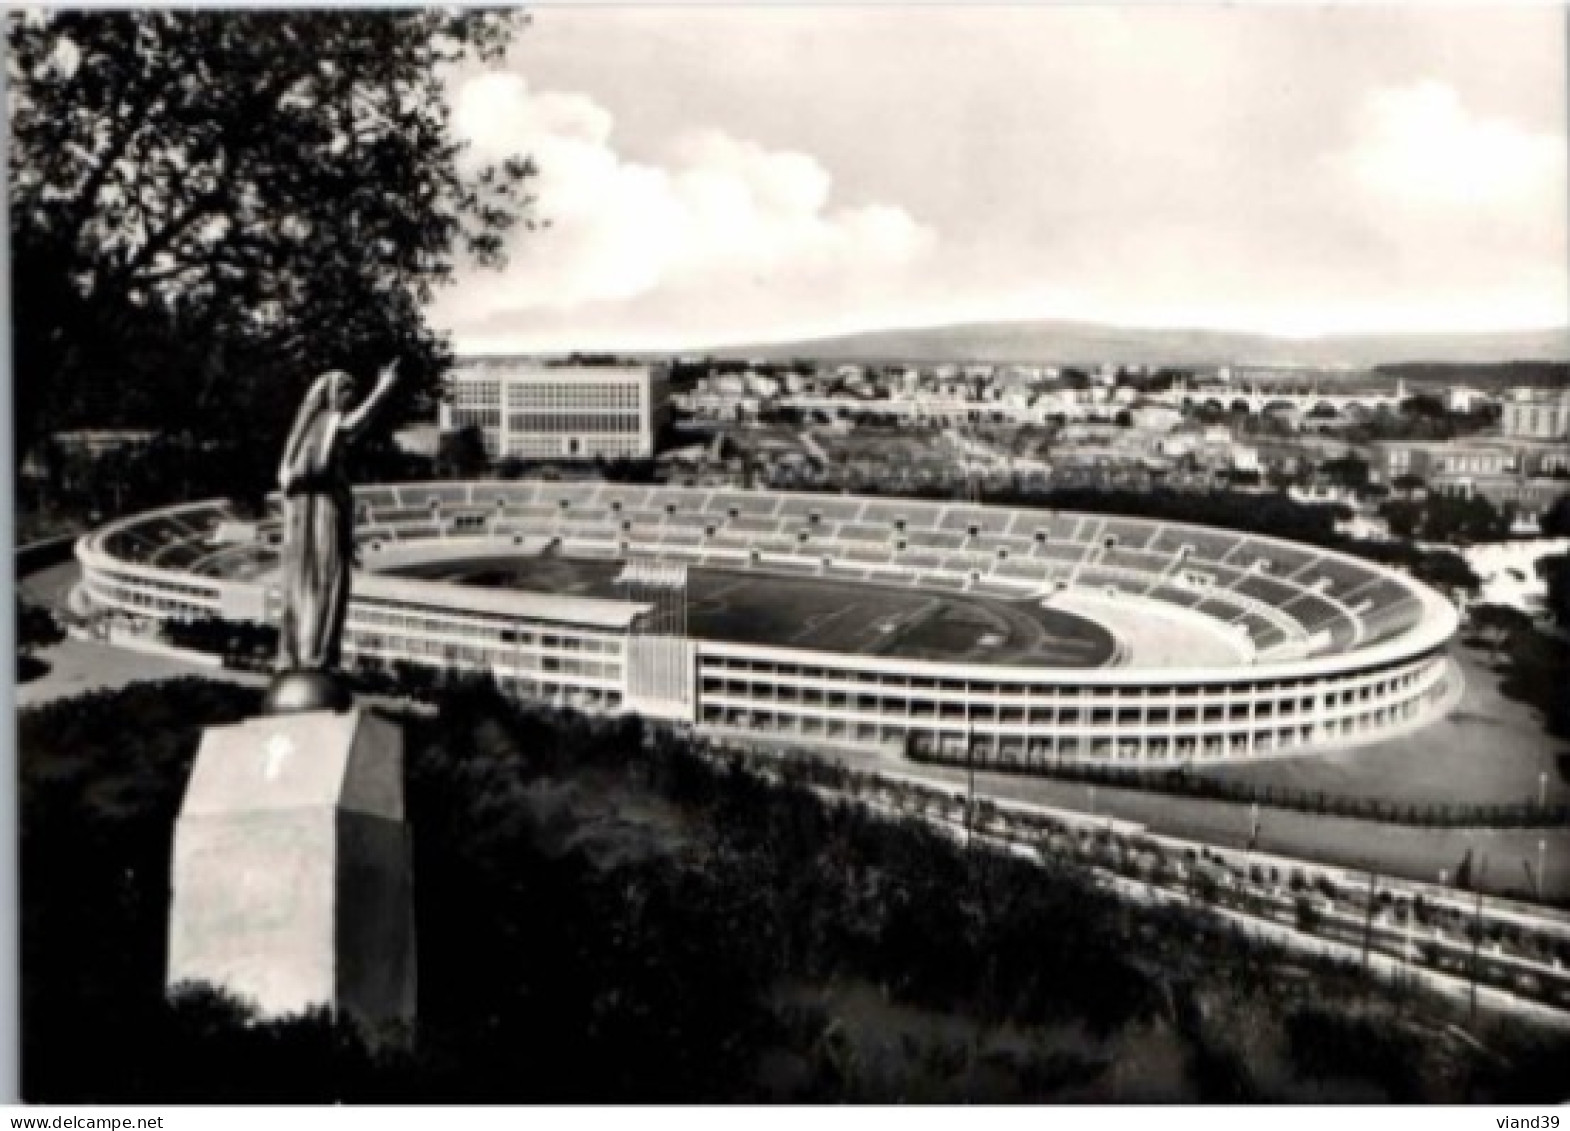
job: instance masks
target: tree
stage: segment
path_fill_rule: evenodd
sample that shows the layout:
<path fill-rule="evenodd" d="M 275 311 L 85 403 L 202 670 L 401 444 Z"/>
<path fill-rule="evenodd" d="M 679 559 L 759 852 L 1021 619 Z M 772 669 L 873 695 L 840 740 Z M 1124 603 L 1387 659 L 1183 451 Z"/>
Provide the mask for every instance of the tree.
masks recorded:
<path fill-rule="evenodd" d="M 1352 454 L 1325 461 L 1320 467 L 1320 471 L 1332 484 L 1356 490 L 1360 490 L 1368 485 L 1370 477 L 1370 470 L 1368 462 Z"/>
<path fill-rule="evenodd" d="M 1560 554 L 1539 559 L 1535 567 L 1537 573 L 1547 584 L 1546 603 L 1549 613 L 1560 628 L 1570 630 L 1570 554 Z"/>
<path fill-rule="evenodd" d="M 62 424 L 140 417 L 185 437 L 244 437 L 264 478 L 305 383 L 326 367 L 365 372 L 394 354 L 403 359 L 408 388 L 394 414 L 427 409 L 449 352 L 422 312 L 462 255 L 488 265 L 500 261 L 505 233 L 528 218 L 530 164 L 520 158 L 475 168 L 454 136 L 442 71 L 467 57 L 498 58 L 518 25 L 514 15 L 429 9 L 375 12 L 343 11 L 169 11 L 13 13 L 8 24 L 17 457 Z"/>
<path fill-rule="evenodd" d="M 1427 420 L 1443 420 L 1449 415 L 1443 398 L 1432 394 L 1417 394 L 1402 401 L 1399 407 L 1402 414 Z"/>
<path fill-rule="evenodd" d="M 1480 630 L 1488 634 L 1492 639 L 1491 662 L 1498 662 L 1500 646 L 1506 641 L 1512 639 L 1519 633 L 1532 631 L 1532 621 L 1529 615 L 1512 606 L 1489 603 L 1472 606 L 1468 611 L 1471 622 Z"/>
<path fill-rule="evenodd" d="M 1474 594 L 1481 589 L 1481 580 L 1463 556 L 1451 551 L 1435 551 L 1422 554 L 1412 565 L 1412 571 L 1418 579 L 1444 591 Z"/>
<path fill-rule="evenodd" d="M 54 645 L 65 639 L 65 634 L 53 615 L 47 608 L 24 601 L 18 595 L 16 610 L 16 634 L 17 648 L 20 655 L 30 657 L 39 649 Z"/>
<path fill-rule="evenodd" d="M 1555 500 L 1540 518 L 1539 524 L 1542 535 L 1547 538 L 1570 538 L 1570 494 L 1565 494 Z"/>
<path fill-rule="evenodd" d="M 486 449 L 482 430 L 476 425 L 468 425 L 454 431 L 443 433 L 439 439 L 435 464 L 437 474 L 443 478 L 456 479 L 468 479 L 483 475 L 489 466 L 489 457 Z"/>

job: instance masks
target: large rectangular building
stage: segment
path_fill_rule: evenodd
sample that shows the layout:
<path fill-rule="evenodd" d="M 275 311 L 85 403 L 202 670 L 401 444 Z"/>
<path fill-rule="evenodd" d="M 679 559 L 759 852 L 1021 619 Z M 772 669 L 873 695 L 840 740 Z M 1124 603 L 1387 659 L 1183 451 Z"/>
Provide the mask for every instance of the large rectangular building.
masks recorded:
<path fill-rule="evenodd" d="M 1517 390 L 1501 405 L 1501 430 L 1506 437 L 1536 440 L 1562 440 L 1570 437 L 1570 389 L 1557 392 L 1530 390 Z"/>
<path fill-rule="evenodd" d="M 598 458 L 648 458 L 654 456 L 656 437 L 668 411 L 666 383 L 662 372 L 650 365 L 615 366 L 556 364 L 513 358 L 478 358 L 460 361 L 447 378 L 448 399 L 440 408 L 440 425 L 446 431 L 477 425 L 491 457 L 536 460 L 588 460 Z"/>

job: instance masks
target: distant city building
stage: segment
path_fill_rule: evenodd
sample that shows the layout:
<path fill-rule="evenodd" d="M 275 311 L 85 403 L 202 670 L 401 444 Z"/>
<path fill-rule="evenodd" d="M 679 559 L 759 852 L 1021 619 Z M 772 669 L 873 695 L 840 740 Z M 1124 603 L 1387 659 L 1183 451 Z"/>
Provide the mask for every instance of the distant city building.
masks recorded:
<path fill-rule="evenodd" d="M 1130 415 L 1135 427 L 1146 430 L 1160 432 L 1168 432 L 1177 427 L 1183 422 L 1183 413 L 1179 410 L 1166 405 L 1146 404 L 1132 409 Z"/>
<path fill-rule="evenodd" d="M 1368 445 L 1371 478 L 1388 483 L 1404 475 L 1417 476 L 1434 493 L 1487 498 L 1493 505 L 1510 507 L 1524 515 L 1540 514 L 1570 490 L 1570 479 L 1562 478 L 1570 469 L 1570 457 L 1561 444 L 1494 438 L 1444 442 L 1384 441 Z"/>
<path fill-rule="evenodd" d="M 1451 386 L 1445 393 L 1445 407 L 1448 412 L 1464 414 L 1470 413 L 1491 399 L 1489 395 L 1482 390 L 1465 386 Z"/>
<path fill-rule="evenodd" d="M 1554 440 L 1570 438 L 1570 388 L 1556 393 L 1550 393 L 1533 390 L 1518 390 L 1502 404 L 1501 427 L 1504 436 L 1541 440 Z"/>
<path fill-rule="evenodd" d="M 1517 453 L 1511 446 L 1499 443 L 1412 441 L 1381 441 L 1370 444 L 1370 469 L 1374 480 L 1388 482 L 1405 475 L 1413 475 L 1426 480 L 1438 480 L 1451 477 L 1501 475 L 1517 470 Z"/>
<path fill-rule="evenodd" d="M 549 365 L 524 359 L 484 358 L 461 361 L 448 377 L 449 401 L 441 406 L 439 420 L 443 431 L 477 425 L 491 457 L 564 460 L 604 458 L 648 458 L 654 454 L 655 438 L 669 408 L 664 376 L 648 365 L 626 366 Z"/>

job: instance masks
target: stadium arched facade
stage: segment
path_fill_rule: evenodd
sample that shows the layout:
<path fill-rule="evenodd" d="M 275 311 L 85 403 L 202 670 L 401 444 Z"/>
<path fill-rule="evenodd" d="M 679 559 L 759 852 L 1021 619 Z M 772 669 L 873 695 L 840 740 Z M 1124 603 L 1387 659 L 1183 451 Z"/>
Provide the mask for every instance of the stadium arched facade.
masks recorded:
<path fill-rule="evenodd" d="M 705 728 L 814 744 L 919 750 L 930 756 L 1023 769 L 1086 761 L 1133 765 L 1199 763 L 1297 754 L 1374 741 L 1432 722 L 1454 702 L 1461 677 L 1444 652 L 1459 619 L 1448 600 L 1404 575 L 1346 555 L 1256 535 L 1161 521 L 916 500 L 587 483 L 445 482 L 359 488 L 356 537 L 366 571 L 357 576 L 345 638 L 346 657 L 370 666 L 404 662 L 491 673 L 506 689 L 593 711 L 631 711 Z M 393 576 L 379 571 L 444 561 L 544 552 L 576 558 L 659 560 L 701 567 L 1051 601 L 1054 594 L 1089 592 L 1184 617 L 1234 642 L 1237 662 L 1191 668 L 1119 662 L 1096 668 L 1031 667 L 858 655 L 680 637 L 647 602 L 552 596 Z M 81 539 L 79 603 L 94 615 L 147 626 L 172 618 L 275 619 L 277 599 L 268 582 L 279 536 L 277 514 L 246 521 L 223 502 L 184 505 L 120 520 Z"/>

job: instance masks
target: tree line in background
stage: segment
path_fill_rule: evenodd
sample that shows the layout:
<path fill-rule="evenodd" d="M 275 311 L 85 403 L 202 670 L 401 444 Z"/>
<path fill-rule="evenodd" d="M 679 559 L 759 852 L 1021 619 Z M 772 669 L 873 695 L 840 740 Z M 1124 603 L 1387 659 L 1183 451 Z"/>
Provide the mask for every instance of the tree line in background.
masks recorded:
<path fill-rule="evenodd" d="M 1406 362 L 1375 365 L 1373 372 L 1383 377 L 1445 387 L 1459 385 L 1468 385 L 1490 392 L 1520 386 L 1559 389 L 1570 385 L 1570 364 L 1556 361 L 1521 361 L 1493 362 Z"/>
<path fill-rule="evenodd" d="M 404 716 L 420 954 L 420 1027 L 413 1045 L 367 1045 L 351 1026 L 324 1017 L 250 1024 L 243 1005 L 198 989 L 166 1000 L 163 987 L 171 832 L 201 727 L 236 721 L 256 711 L 257 691 L 189 679 L 89 695 L 21 715 L 23 1092 L 32 1102 L 327 1101 L 558 1101 L 1002 1099 L 1105 1096 L 1122 1057 L 1163 1044 L 1180 1068 L 1148 1098 L 1207 1100 L 1312 1097 L 1337 1088 L 1401 1099 L 1555 1099 L 1562 1088 L 1563 1041 L 1505 1024 L 1483 1028 L 1488 1057 L 1449 1031 L 1452 1005 L 1365 977 L 1355 967 L 1275 950 L 1202 909 L 1121 903 L 1070 865 L 1037 865 L 977 846 L 968 851 L 916 820 L 892 821 L 820 796 L 806 770 L 779 783 L 630 720 L 600 721 L 515 707 L 478 682 L 441 693 L 436 712 Z M 1282 1052 L 1272 1060 L 1254 1055 L 1262 1025 Z"/>

